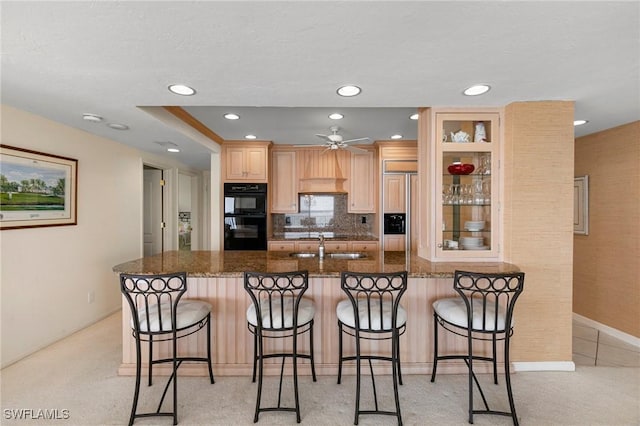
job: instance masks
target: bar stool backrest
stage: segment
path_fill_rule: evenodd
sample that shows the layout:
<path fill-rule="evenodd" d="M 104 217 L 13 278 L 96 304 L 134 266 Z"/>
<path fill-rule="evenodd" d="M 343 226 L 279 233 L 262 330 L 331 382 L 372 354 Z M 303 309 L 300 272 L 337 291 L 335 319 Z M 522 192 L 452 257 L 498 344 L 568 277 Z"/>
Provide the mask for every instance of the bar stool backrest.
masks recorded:
<path fill-rule="evenodd" d="M 398 326 L 397 319 L 400 300 L 407 288 L 407 272 L 387 273 L 363 273 L 346 271 L 341 273 L 341 287 L 348 297 L 355 312 L 360 313 L 355 316 L 355 328 L 362 331 L 373 332 L 388 331 L 392 329 L 394 325 Z M 389 313 L 383 306 L 391 306 L 391 317 L 389 322 Z"/>
<path fill-rule="evenodd" d="M 513 312 L 516 301 L 522 292 L 524 284 L 524 273 L 477 273 L 457 270 L 454 274 L 454 288 L 464 301 L 467 309 L 467 325 L 471 323 L 473 331 L 490 332 L 510 331 L 513 325 Z"/>
<path fill-rule="evenodd" d="M 186 271 L 168 274 L 146 275 L 120 274 L 121 289 L 131 309 L 132 317 L 132 327 L 135 334 L 162 334 L 176 331 L 174 326 L 177 322 L 176 316 L 178 303 L 187 289 L 187 282 Z"/>
<path fill-rule="evenodd" d="M 308 288 L 308 271 L 293 271 L 280 273 L 244 272 L 244 286 L 250 296 L 256 310 L 257 328 L 267 330 L 288 330 L 298 328 L 298 312 L 301 299 Z"/>

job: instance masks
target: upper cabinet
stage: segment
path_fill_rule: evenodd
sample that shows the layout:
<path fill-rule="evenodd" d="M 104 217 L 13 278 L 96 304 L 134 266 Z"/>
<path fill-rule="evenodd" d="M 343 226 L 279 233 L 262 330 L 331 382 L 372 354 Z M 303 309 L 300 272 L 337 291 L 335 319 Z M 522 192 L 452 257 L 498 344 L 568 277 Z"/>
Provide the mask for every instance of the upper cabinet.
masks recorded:
<path fill-rule="evenodd" d="M 383 213 L 406 213 L 405 176 L 404 174 L 386 174 L 383 176 L 384 190 L 383 188 L 384 198 Z"/>
<path fill-rule="evenodd" d="M 428 238 L 428 258 L 433 261 L 480 260 L 500 260 L 500 225 L 499 198 L 501 186 L 500 171 L 500 114 L 498 110 L 479 109 L 466 111 L 429 110 L 425 117 L 428 127 L 428 141 L 429 150 L 427 163 L 430 170 L 425 170 L 432 191 L 429 201 L 428 215 L 431 223 Z"/>
<path fill-rule="evenodd" d="M 298 185 L 296 161 L 296 151 L 291 149 L 281 150 L 274 148 L 271 155 L 271 172 L 272 176 L 271 183 L 271 187 L 269 191 L 269 197 L 271 201 L 271 213 L 298 213 Z"/>
<path fill-rule="evenodd" d="M 251 142 L 233 141 L 223 143 L 223 150 L 224 180 L 231 182 L 267 182 L 268 174 L 268 149 L 271 143 L 269 142 Z"/>
<path fill-rule="evenodd" d="M 351 152 L 349 183 L 349 201 L 348 212 L 353 213 L 376 213 L 377 190 L 376 163 L 376 153 L 375 149 L 366 149 L 364 153 L 356 152 Z"/>

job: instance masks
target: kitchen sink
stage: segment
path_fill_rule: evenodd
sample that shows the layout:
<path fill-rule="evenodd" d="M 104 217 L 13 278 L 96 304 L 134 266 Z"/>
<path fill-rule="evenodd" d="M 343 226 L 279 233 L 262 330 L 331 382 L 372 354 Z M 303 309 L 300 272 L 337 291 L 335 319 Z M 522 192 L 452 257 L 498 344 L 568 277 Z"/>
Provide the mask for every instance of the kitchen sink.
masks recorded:
<path fill-rule="evenodd" d="M 366 258 L 367 254 L 366 253 L 354 252 L 337 252 L 335 253 L 329 253 L 325 256 L 335 259 L 355 259 Z"/>
<path fill-rule="evenodd" d="M 356 252 L 335 252 L 331 253 L 326 253 L 324 258 L 337 259 L 359 259 L 368 257 L 366 253 Z M 318 257 L 318 253 L 314 252 L 294 252 L 289 254 L 289 256 L 299 258 L 314 258 Z"/>
<path fill-rule="evenodd" d="M 294 253 L 290 253 L 289 256 L 299 258 L 313 258 L 317 256 L 317 253 L 309 252 L 292 252 Z"/>

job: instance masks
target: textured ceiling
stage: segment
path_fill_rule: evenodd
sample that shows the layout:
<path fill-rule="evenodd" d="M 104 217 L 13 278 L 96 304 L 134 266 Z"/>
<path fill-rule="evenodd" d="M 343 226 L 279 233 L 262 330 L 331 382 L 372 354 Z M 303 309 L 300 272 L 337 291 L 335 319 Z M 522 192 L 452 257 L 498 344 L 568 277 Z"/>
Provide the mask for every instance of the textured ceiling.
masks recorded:
<path fill-rule="evenodd" d="M 277 143 L 316 143 L 315 133 L 328 133 L 331 124 L 342 126 L 345 138 L 368 136 L 373 139 L 388 139 L 393 132 L 415 139 L 415 122 L 407 121 L 407 113 L 421 106 L 501 106 L 515 101 L 566 100 L 576 101 L 576 117 L 590 120 L 587 125 L 575 128 L 577 137 L 640 119 L 640 2 L 572 2 L 373 2 L 273 1 L 125 2 L 105 1 L 59 2 L 1 1 L 2 102 L 53 120 L 151 152 L 163 153 L 158 142 L 172 141 L 182 148 L 177 158 L 194 168 L 207 169 L 209 146 L 148 113 L 154 106 L 180 105 L 225 139 L 242 139 L 247 132 Z M 121 131 L 80 120 L 83 112 L 99 114 L 109 122 L 126 123 L 131 130 Z M 460 95 L 463 88 L 480 81 L 493 87 L 487 95 L 471 98 Z M 172 83 L 186 83 L 198 91 L 193 97 L 175 96 L 165 89 Z M 361 96 L 341 99 L 334 91 L 347 82 L 363 87 Z M 237 109 L 243 118 L 232 123 L 221 118 L 222 111 Z M 346 119 L 336 123 L 327 118 L 329 109 L 344 112 Z"/>

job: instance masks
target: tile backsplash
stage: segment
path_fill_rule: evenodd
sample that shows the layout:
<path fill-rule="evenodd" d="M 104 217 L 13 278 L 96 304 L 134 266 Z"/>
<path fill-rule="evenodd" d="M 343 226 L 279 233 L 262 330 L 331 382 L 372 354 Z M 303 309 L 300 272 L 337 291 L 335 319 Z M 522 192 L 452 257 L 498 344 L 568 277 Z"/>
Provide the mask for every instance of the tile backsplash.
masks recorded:
<path fill-rule="evenodd" d="M 289 232 L 321 232 L 332 233 L 336 236 L 367 236 L 373 234 L 373 227 L 375 214 L 356 214 L 348 213 L 348 204 L 347 194 L 300 194 L 299 204 L 300 208 L 299 213 L 291 214 L 272 214 L 272 227 L 274 236 L 281 236 Z"/>

